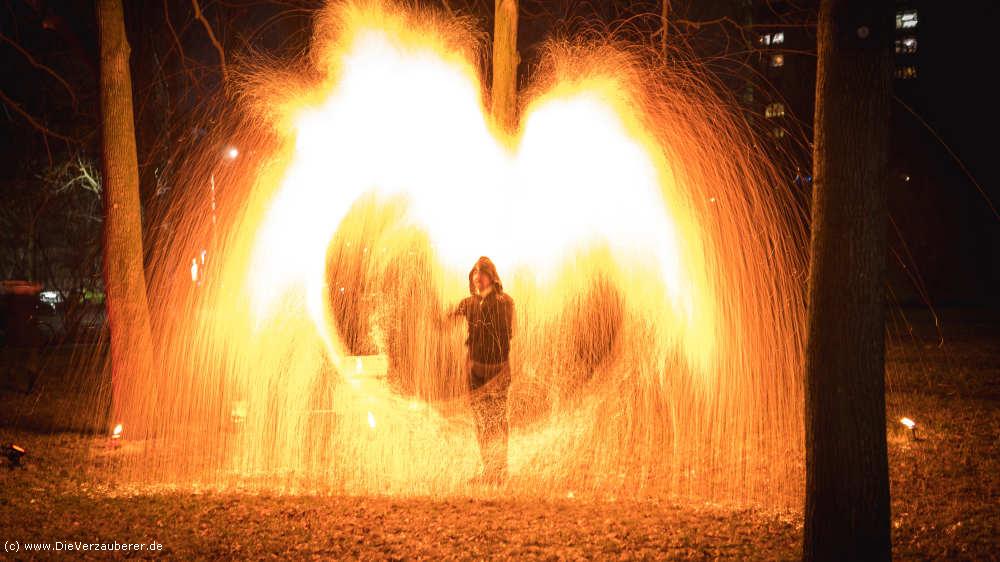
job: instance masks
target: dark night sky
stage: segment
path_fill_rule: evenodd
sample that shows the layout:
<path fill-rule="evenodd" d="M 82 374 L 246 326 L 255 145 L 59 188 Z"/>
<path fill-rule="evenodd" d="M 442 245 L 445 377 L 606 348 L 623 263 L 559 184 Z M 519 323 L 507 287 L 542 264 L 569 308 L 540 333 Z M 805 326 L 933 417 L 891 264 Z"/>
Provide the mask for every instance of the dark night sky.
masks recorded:
<path fill-rule="evenodd" d="M 925 155 L 937 166 L 944 185 L 936 186 L 956 202 L 946 228 L 964 229 L 961 236 L 943 236 L 944 251 L 969 252 L 977 266 L 954 275 L 979 276 L 988 299 L 1000 299 L 1000 221 L 991 213 L 987 199 L 1000 202 L 1000 188 L 995 143 L 997 117 L 996 94 L 991 85 L 996 65 L 991 47 L 1000 16 L 996 1 L 972 0 L 951 3 L 928 1 L 916 3 L 920 11 L 918 64 L 920 69 L 919 79 L 898 86 L 897 95 L 913 107 L 962 161 L 986 193 L 980 194 L 934 137 L 926 132 L 910 128 L 911 144 L 926 147 Z M 91 2 L 77 1 L 10 0 L 0 11 L 0 30 L 28 50 L 37 60 L 54 68 L 69 82 L 76 96 L 76 108 L 60 83 L 30 65 L 10 44 L 0 41 L 0 90 L 52 129 L 84 140 L 85 149 L 94 153 L 98 145 L 96 113 L 96 31 Z M 47 160 L 48 150 L 61 151 L 61 141 L 46 141 L 14 111 L 0 102 L 0 149 L 4 154 L 0 188 L 7 190 L 11 182 L 30 177 L 32 164 Z M 126 17 L 134 54 L 146 54 L 155 47 L 153 38 L 163 34 L 162 3 L 126 0 Z M 283 27 L 256 39 L 253 48 L 265 50 L 282 47 L 287 52 L 301 47 L 308 30 L 308 17 L 303 15 L 282 22 Z M 231 4 L 245 7 L 234 11 L 239 17 L 229 23 L 236 36 L 240 26 L 250 26 L 266 20 L 277 8 L 271 4 L 246 2 Z M 148 57 L 133 57 L 137 112 L 155 111 L 149 88 L 142 81 L 149 76 Z M 210 67 L 215 53 L 197 28 L 188 28 L 184 40 L 189 57 Z M 550 26 L 544 22 L 527 22 L 522 25 L 521 47 L 530 63 L 531 46 L 547 34 Z M 622 3 L 593 1 L 578 3 L 578 9 L 601 14 L 622 13 Z M 686 0 L 674 0 L 676 17 L 694 16 L 693 6 L 703 13 L 709 4 Z M 186 17 L 187 1 L 176 0 L 169 3 L 178 16 Z M 203 87 L 207 96 L 216 83 L 206 78 Z M 962 301 L 962 294 L 951 294 L 943 298 Z M 478 18 L 489 26 L 489 13 Z M 717 10 L 731 3 L 719 0 Z M 194 92 L 192 104 L 202 93 Z"/>
<path fill-rule="evenodd" d="M 996 195 L 998 179 L 991 140 L 997 120 L 995 94 L 989 86 L 995 66 L 989 51 L 991 37 L 1000 21 L 998 4 L 989 0 L 964 0 L 958 3 L 925 2 L 920 4 L 920 76 L 918 90 L 904 95 L 921 109 L 921 114 L 953 149 L 985 188 Z M 76 90 L 92 89 L 96 82 L 96 25 L 87 19 L 94 17 L 87 2 L 69 1 L 48 3 L 48 12 L 72 32 L 33 29 L 30 2 L 13 0 L 0 20 L 0 29 L 8 36 L 21 38 L 25 47 L 41 61 L 66 74 L 71 84 L 83 83 Z M 44 98 L 59 97 L 58 85 L 39 71 L 33 71 L 16 51 L 6 44 L 0 44 L 4 70 L 0 71 L 0 85 L 7 94 L 30 110 L 44 112 L 47 104 Z M 25 123 L 7 109 L 0 116 L 7 140 L 20 137 Z M 522 43 L 531 44 L 542 38 L 546 31 L 541 25 L 524 25 Z M 614 13 L 613 2 L 587 2 L 580 9 Z M 149 3 L 127 2 L 128 15 L 135 18 L 138 11 L 148 10 Z M 210 59 L 213 54 L 209 45 L 203 44 L 200 53 L 196 45 L 187 48 L 200 58 Z M 132 36 L 145 32 L 137 25 L 129 25 Z M 675 1 L 677 13 L 688 9 L 683 1 Z"/>
<path fill-rule="evenodd" d="M 987 0 L 967 0 L 955 3 L 928 2 L 921 6 L 920 34 L 922 39 L 919 55 L 920 73 L 918 88 L 908 96 L 919 109 L 923 117 L 963 161 L 982 186 L 996 199 L 998 194 L 998 170 L 996 159 L 997 98 L 993 86 L 996 65 L 991 48 L 1000 16 L 998 3 Z"/>
<path fill-rule="evenodd" d="M 916 33 L 919 43 L 916 61 L 920 76 L 915 80 L 895 80 L 897 97 L 912 108 L 934 132 L 929 131 L 899 103 L 893 105 L 894 121 L 893 141 L 897 152 L 909 152 L 904 157 L 916 168 L 925 167 L 933 196 L 921 198 L 915 193 L 911 204 L 907 191 L 896 194 L 893 212 L 899 224 L 908 223 L 912 226 L 907 237 L 918 264 L 926 256 L 922 272 L 929 283 L 932 295 L 936 293 L 954 301 L 998 299 L 1000 283 L 1000 220 L 989 207 L 1000 201 L 1000 181 L 994 153 L 998 110 L 995 95 L 989 86 L 995 66 L 989 48 L 1000 13 L 996 3 L 984 0 L 967 0 L 959 3 L 916 2 L 921 20 Z M 964 164 L 969 174 L 964 172 L 949 150 Z M 963 284 L 958 277 L 970 277 L 971 281 Z M 978 189 L 969 175 L 980 185 Z"/>

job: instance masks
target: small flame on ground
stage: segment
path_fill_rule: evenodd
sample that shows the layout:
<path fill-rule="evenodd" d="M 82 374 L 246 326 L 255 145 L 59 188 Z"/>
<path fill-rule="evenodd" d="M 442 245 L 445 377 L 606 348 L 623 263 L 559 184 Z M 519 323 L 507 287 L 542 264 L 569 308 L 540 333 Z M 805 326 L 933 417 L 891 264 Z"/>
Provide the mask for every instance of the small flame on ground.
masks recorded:
<path fill-rule="evenodd" d="M 247 403 L 244 401 L 235 401 L 231 413 L 231 418 L 234 424 L 241 424 L 246 421 L 247 411 Z"/>
<path fill-rule="evenodd" d="M 903 417 L 902 419 L 901 417 L 900 423 L 906 427 L 911 430 L 916 426 L 915 422 L 911 419 L 907 417 Z"/>
<path fill-rule="evenodd" d="M 123 434 L 123 423 L 119 423 L 114 426 L 111 435 L 111 439 L 121 439 Z"/>

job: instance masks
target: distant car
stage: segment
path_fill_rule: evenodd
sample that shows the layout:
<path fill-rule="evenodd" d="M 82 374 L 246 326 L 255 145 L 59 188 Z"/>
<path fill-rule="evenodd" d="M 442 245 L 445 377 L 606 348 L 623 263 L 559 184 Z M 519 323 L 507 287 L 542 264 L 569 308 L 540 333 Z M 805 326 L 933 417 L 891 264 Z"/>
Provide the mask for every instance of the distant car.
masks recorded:
<path fill-rule="evenodd" d="M 60 300 L 54 304 L 41 298 L 36 308 L 35 323 L 38 327 L 43 345 L 62 342 L 68 343 L 73 342 L 79 343 L 96 341 L 100 336 L 105 325 L 106 313 L 103 304 L 86 301 L 68 303 Z"/>
<path fill-rule="evenodd" d="M 26 291 L 4 291 L 0 297 L 0 341 L 13 345 L 27 346 L 40 345 L 48 345 L 71 342 L 89 342 L 98 340 L 105 324 L 106 313 L 102 304 L 86 300 L 68 304 L 57 291 L 37 291 L 38 285 L 34 292 Z"/>
<path fill-rule="evenodd" d="M 38 302 L 38 296 L 41 289 L 40 284 L 22 280 L 5 280 L 0 283 L 0 323 L 4 344 L 15 346 L 30 346 L 36 343 L 36 331 L 33 325 L 34 310 Z"/>
<path fill-rule="evenodd" d="M 62 315 L 57 308 L 55 303 L 47 301 L 40 297 L 35 307 L 32 322 L 36 330 L 36 335 L 38 343 L 42 345 L 49 345 L 66 339 L 66 332 L 64 320 Z"/>

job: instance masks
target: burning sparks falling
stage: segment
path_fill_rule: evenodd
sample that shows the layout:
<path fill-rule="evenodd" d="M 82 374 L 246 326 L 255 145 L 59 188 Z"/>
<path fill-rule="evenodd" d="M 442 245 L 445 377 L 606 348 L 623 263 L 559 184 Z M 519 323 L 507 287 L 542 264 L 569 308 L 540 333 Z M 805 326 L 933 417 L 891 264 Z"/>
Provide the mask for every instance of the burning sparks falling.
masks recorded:
<path fill-rule="evenodd" d="M 166 450 L 198 440 L 199 458 L 136 458 L 136 479 L 254 484 L 271 489 L 406 493 L 461 492 L 480 463 L 464 386 L 462 328 L 443 324 L 444 312 L 468 293 L 466 272 L 480 254 L 493 258 L 518 309 L 512 360 L 510 464 L 520 492 L 546 494 L 554 490 L 655 490 L 777 503 L 796 494 L 790 476 L 799 457 L 802 302 L 792 271 L 802 269 L 793 229 L 780 219 L 773 172 L 762 155 L 748 153 L 749 138 L 709 93 L 664 87 L 636 60 L 605 47 L 552 46 L 527 92 L 519 130 L 511 134 L 495 128 L 484 109 L 474 38 L 456 22 L 398 10 L 350 4 L 320 14 L 310 67 L 295 75 L 261 73 L 246 97 L 260 101 L 247 114 L 259 116 L 222 154 L 191 165 L 191 183 L 202 190 L 210 177 L 214 222 L 205 225 L 203 202 L 190 202 L 175 254 L 188 257 L 219 229 L 210 262 L 158 262 L 152 302 L 163 303 L 157 326 L 161 371 L 129 382 L 118 407 L 133 436 L 155 437 Z"/>

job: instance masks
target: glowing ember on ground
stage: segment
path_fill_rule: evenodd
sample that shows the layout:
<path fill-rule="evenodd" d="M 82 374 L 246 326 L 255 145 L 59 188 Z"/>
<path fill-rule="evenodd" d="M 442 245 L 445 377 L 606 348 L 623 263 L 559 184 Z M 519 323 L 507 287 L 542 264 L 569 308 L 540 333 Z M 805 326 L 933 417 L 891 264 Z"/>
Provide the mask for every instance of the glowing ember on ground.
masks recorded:
<path fill-rule="evenodd" d="M 919 440 L 918 439 L 916 429 L 916 424 L 911 418 L 907 417 L 902 417 L 899 422 L 906 427 L 909 431 L 910 438 L 915 441 Z"/>
<path fill-rule="evenodd" d="M 546 495 L 602 489 L 667 492 L 779 504 L 796 496 L 795 464 L 800 462 L 802 298 L 794 272 L 803 270 L 796 230 L 780 220 L 776 173 L 737 119 L 692 76 L 668 78 L 611 48 L 553 44 L 525 93 L 520 127 L 512 133 L 496 129 L 484 109 L 475 34 L 458 22 L 410 12 L 339 3 L 320 14 L 309 66 L 292 72 L 276 70 L 251 79 L 239 160 L 221 164 L 217 154 L 189 166 L 193 197 L 178 214 L 187 217 L 170 242 L 179 249 L 156 264 L 150 302 L 157 310 L 158 372 L 128 381 L 117 403 L 132 438 L 156 437 L 165 447 L 197 444 L 204 456 L 136 457 L 130 476 L 141 480 L 246 482 L 273 489 L 455 493 L 478 471 L 479 456 L 467 404 L 462 330 L 440 326 L 444 311 L 468 294 L 468 269 L 481 254 L 493 258 L 518 309 L 512 359 L 510 468 L 521 491 Z M 201 264 L 197 292 L 175 274 L 208 239 L 216 240 L 210 264 Z M 218 237 L 204 218 L 204 183 L 209 176 L 219 187 Z M 242 432 L 216 432 L 235 396 L 246 403 Z"/>
<path fill-rule="evenodd" d="M 118 422 L 113 428 L 110 435 L 110 444 L 116 447 L 121 444 L 123 436 L 123 424 Z"/>
<path fill-rule="evenodd" d="M 26 455 L 26 449 L 16 444 L 11 444 L 2 446 L 4 456 L 6 456 L 12 467 L 17 467 L 21 465 L 21 459 Z"/>
<path fill-rule="evenodd" d="M 245 401 L 235 401 L 231 410 L 231 421 L 236 425 L 241 425 L 245 422 L 247 415 L 247 405 Z"/>

